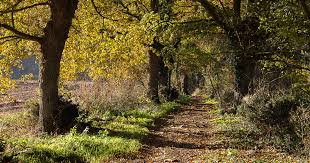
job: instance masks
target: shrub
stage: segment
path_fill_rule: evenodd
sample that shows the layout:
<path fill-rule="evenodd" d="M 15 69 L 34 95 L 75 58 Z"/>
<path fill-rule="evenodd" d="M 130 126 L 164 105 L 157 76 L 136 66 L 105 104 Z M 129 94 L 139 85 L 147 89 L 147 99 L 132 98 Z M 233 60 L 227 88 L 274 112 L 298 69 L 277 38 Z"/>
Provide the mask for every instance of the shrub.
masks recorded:
<path fill-rule="evenodd" d="M 75 122 L 76 119 L 79 115 L 79 106 L 71 101 L 70 98 L 66 98 L 62 96 L 60 96 L 58 101 L 59 105 L 59 108 L 57 113 L 55 113 L 56 125 L 57 125 L 58 133 L 64 133 L 69 131 L 71 127 L 73 127 L 76 121 Z M 25 107 L 27 108 L 30 114 L 35 121 L 38 121 L 39 117 L 39 104 L 38 100 L 31 100 L 27 102 Z"/>
<path fill-rule="evenodd" d="M 244 115 L 259 128 L 263 131 L 265 135 L 269 135 L 274 145 L 287 151 L 293 151 L 302 146 L 301 137 L 295 132 L 294 124 L 290 122 L 291 113 L 295 112 L 298 106 L 298 103 L 294 95 L 290 92 L 271 92 L 261 89 L 253 95 L 244 97 L 242 101 L 241 109 L 242 114 Z"/>
<path fill-rule="evenodd" d="M 37 122 L 39 118 L 39 103 L 37 99 L 33 99 L 28 101 L 27 101 L 25 105 L 25 108 L 27 108 L 29 113 L 30 113 L 31 117 L 32 116 Z"/>
<path fill-rule="evenodd" d="M 120 112 L 128 110 L 139 107 L 146 102 L 146 97 L 145 99 L 146 92 L 145 88 L 141 82 L 130 80 L 119 80 L 115 79 L 115 80 L 110 79 L 105 81 L 89 82 L 85 82 L 81 83 L 79 89 L 74 90 L 72 93 L 74 98 L 73 101 L 80 104 L 82 110 L 85 110 L 91 113 L 103 113 L 107 111 L 120 111 Z"/>
<path fill-rule="evenodd" d="M 180 95 L 176 101 L 179 103 L 184 104 L 188 104 L 192 102 L 192 97 L 188 95 Z"/>
<path fill-rule="evenodd" d="M 308 106 L 299 106 L 296 111 L 291 113 L 290 123 L 293 124 L 295 132 L 301 139 L 302 143 L 304 146 L 304 154 L 310 156 L 310 107 Z"/>

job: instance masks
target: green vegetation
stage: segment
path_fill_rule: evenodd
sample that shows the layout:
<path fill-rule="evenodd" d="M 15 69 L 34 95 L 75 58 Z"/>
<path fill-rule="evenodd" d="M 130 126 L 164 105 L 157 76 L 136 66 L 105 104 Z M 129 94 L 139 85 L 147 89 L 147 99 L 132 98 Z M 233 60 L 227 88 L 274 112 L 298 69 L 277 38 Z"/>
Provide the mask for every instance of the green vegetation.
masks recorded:
<path fill-rule="evenodd" d="M 0 0 L 0 156 L 3 161 L 48 162 L 71 162 L 86 161 L 95 162 L 115 156 L 135 155 L 141 147 L 144 138 L 148 136 L 157 119 L 165 116 L 183 105 L 185 111 L 180 113 L 191 113 L 194 109 L 193 118 L 183 123 L 208 119 L 208 124 L 198 122 L 191 127 L 203 128 L 208 125 L 218 128 L 220 135 L 230 140 L 222 144 L 223 153 L 219 155 L 234 159 L 243 153 L 239 149 L 247 150 L 268 147 L 287 154 L 310 157 L 310 13 L 310 0 L 305 0 Z M 164 144 L 189 147 L 199 150 L 197 144 L 173 142 L 167 140 Z M 35 67 L 39 65 L 39 75 L 27 73 L 28 66 Z M 183 129 L 188 124 L 179 124 L 170 129 Z M 29 65 L 23 62 L 30 58 L 38 64 Z M 17 69 L 24 70 L 25 74 L 15 75 Z M 203 106 L 213 107 L 210 111 Z M 37 76 L 41 79 L 31 82 Z M 202 116 L 206 111 L 208 115 Z"/>
<path fill-rule="evenodd" d="M 188 104 L 192 102 L 192 97 L 188 95 L 180 95 L 178 99 L 176 101 L 182 104 Z"/>
<path fill-rule="evenodd" d="M 210 132 L 214 134 L 210 141 L 214 141 L 220 145 L 224 146 L 224 148 L 213 150 L 207 150 L 201 160 L 208 160 L 218 162 L 245 162 L 268 162 L 272 161 L 279 162 L 307 162 L 308 160 L 307 154 L 305 153 L 301 155 L 291 155 L 285 152 L 283 152 L 286 148 L 277 145 L 281 144 L 283 145 L 290 142 L 284 142 L 271 131 L 268 134 L 264 129 L 252 122 L 246 117 L 242 113 L 232 114 L 221 114 L 216 107 L 210 109 L 209 113 L 211 117 L 209 121 L 211 122 L 212 126 Z"/>
<path fill-rule="evenodd" d="M 12 139 L 7 142 L 7 147 L 5 155 L 18 155 L 13 157 L 13 160 L 18 160 L 24 162 L 60 162 L 62 161 L 67 162 L 71 162 L 96 161 L 105 160 L 112 156 L 133 154 L 138 152 L 141 146 L 138 140 L 121 138 L 117 137 L 111 137 L 104 135 L 92 136 L 85 134 L 69 134 L 69 135 L 53 137 L 40 138 L 24 139 L 18 139 L 16 140 Z"/>
<path fill-rule="evenodd" d="M 211 105 L 215 105 L 220 103 L 215 99 L 207 99 L 203 101 L 203 104 Z"/>
<path fill-rule="evenodd" d="M 149 108 L 139 109 L 133 109 L 119 113 L 109 113 L 107 112 L 102 115 L 105 119 L 109 119 L 108 123 L 100 125 L 99 121 L 93 121 L 94 126 L 98 127 L 101 129 L 92 135 L 86 129 L 81 133 L 77 133 L 76 128 L 72 128 L 70 134 L 55 136 L 29 136 L 25 138 L 17 138 L 14 136 L 20 136 L 24 134 L 19 131 L 13 135 L 10 135 L 13 130 L 5 130 L 13 125 L 16 128 L 23 128 L 23 125 L 30 125 L 28 124 L 23 124 L 27 121 L 30 121 L 29 116 L 30 116 L 29 112 L 21 112 L 15 113 L 1 117 L 1 125 L 7 127 L 1 128 L 1 134 L 6 134 L 6 145 L 4 153 L 4 159 L 9 160 L 16 160 L 24 162 L 58 162 L 62 161 L 67 162 L 78 162 L 85 161 L 96 162 L 118 156 L 130 156 L 138 153 L 142 145 L 141 140 L 148 135 L 149 131 L 147 127 L 152 126 L 155 120 L 164 116 L 179 108 L 181 106 L 173 101 L 157 106 L 150 105 Z M 1 147 L 4 148 L 3 143 L 1 143 Z M 24 121 L 19 121 L 20 117 Z"/>

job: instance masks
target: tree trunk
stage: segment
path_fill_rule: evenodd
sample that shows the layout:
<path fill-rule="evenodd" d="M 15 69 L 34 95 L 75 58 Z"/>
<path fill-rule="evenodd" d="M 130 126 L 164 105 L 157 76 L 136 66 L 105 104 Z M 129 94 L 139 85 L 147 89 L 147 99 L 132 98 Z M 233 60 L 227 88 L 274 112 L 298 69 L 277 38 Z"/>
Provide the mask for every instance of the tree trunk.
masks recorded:
<path fill-rule="evenodd" d="M 160 58 L 151 50 L 149 50 L 149 90 L 148 95 L 149 93 L 149 97 L 155 104 L 159 104 L 160 102 L 158 91 L 159 83 L 159 73 L 160 67 L 159 62 Z"/>
<path fill-rule="evenodd" d="M 56 120 L 55 118 L 58 113 L 59 109 L 58 102 L 59 99 L 58 94 L 58 84 L 60 68 L 60 63 L 65 43 L 68 37 L 69 30 L 72 24 L 72 20 L 74 17 L 75 11 L 77 8 L 78 0 L 50 0 L 51 16 L 51 20 L 47 24 L 44 30 L 44 36 L 42 41 L 40 42 L 41 46 L 42 56 L 40 72 L 40 87 L 41 91 L 40 102 L 39 121 L 40 129 L 43 132 L 52 133 L 56 131 L 57 127 Z"/>
<path fill-rule="evenodd" d="M 190 95 L 190 89 L 189 91 L 190 87 L 190 82 L 189 75 L 187 74 L 184 75 L 183 84 L 183 90 L 184 94 L 189 95 Z"/>
<path fill-rule="evenodd" d="M 259 58 L 256 54 L 259 50 L 262 42 L 264 42 L 264 37 L 263 33 L 260 33 L 259 30 L 260 23 L 258 17 L 246 17 L 243 21 L 238 24 L 236 28 L 230 30 L 232 31 L 226 31 L 230 39 L 230 41 L 235 49 L 237 54 L 234 56 L 235 60 L 235 79 L 236 87 L 241 94 L 243 96 L 250 93 L 254 88 L 253 81 L 255 76 Z"/>
<path fill-rule="evenodd" d="M 159 73 L 160 85 L 164 87 L 165 88 L 169 88 L 169 70 L 167 66 L 165 64 L 163 60 L 163 57 L 159 57 L 159 64 L 160 68 Z"/>
<path fill-rule="evenodd" d="M 58 57 L 51 55 L 53 56 L 43 56 L 41 63 L 40 76 L 40 84 L 41 94 L 40 103 L 41 101 L 40 110 L 40 126 L 42 127 L 42 131 L 50 133 L 56 131 L 56 122 L 55 118 L 58 110 L 58 82 L 60 67 L 60 57 Z M 52 53 L 54 52 L 49 52 Z"/>
<path fill-rule="evenodd" d="M 255 79 L 256 67 L 257 64 L 256 61 L 250 60 L 240 59 L 236 61 L 235 66 L 235 81 L 238 91 L 242 94 L 240 95 L 244 96 L 252 92 L 254 88 L 253 81 Z"/>

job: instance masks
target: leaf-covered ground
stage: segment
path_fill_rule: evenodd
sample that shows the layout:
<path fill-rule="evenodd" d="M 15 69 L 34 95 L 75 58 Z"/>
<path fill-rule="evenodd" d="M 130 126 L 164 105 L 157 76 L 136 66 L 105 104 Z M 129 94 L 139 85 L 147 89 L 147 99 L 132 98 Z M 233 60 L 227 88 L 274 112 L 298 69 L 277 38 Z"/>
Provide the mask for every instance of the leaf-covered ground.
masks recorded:
<path fill-rule="evenodd" d="M 144 146 L 140 152 L 136 159 L 116 159 L 117 162 L 143 162 L 147 161 L 166 162 L 178 162 L 201 161 L 229 162 L 234 161 L 250 161 L 259 162 L 282 161 L 288 162 L 295 161 L 306 161 L 307 159 L 285 153 L 278 150 L 269 145 L 264 142 L 264 135 L 262 135 L 250 124 L 246 123 L 244 119 L 237 115 L 221 115 L 219 110 L 216 105 L 202 103 L 200 98 L 200 102 L 182 107 L 179 111 L 157 121 L 156 126 L 151 131 L 150 136 L 144 139 Z"/>

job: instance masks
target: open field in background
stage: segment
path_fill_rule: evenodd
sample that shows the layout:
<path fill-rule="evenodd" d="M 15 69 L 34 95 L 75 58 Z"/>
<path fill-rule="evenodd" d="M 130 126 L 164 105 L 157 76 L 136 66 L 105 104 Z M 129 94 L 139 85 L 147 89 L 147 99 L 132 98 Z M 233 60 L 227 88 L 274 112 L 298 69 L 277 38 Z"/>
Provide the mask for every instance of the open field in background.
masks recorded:
<path fill-rule="evenodd" d="M 3 112 L 16 110 L 23 109 L 27 101 L 35 100 L 38 99 L 39 93 L 39 82 L 37 81 L 25 81 L 27 82 L 21 81 L 16 81 L 16 85 L 10 90 L 3 94 L 0 94 L 0 112 Z M 77 93 L 82 90 L 79 88 L 92 88 L 92 87 L 94 83 L 92 82 L 81 81 L 79 82 L 67 82 L 67 84 L 65 84 L 64 89 L 65 91 L 69 91 L 74 94 L 75 93 Z"/>
<path fill-rule="evenodd" d="M 2 112 L 10 110 L 21 109 L 28 99 L 29 100 L 30 100 L 38 97 L 39 93 L 38 91 L 38 87 L 39 85 L 37 81 L 26 81 L 28 82 L 17 81 L 17 82 L 14 88 L 13 88 L 4 94 L 0 94 L 0 112 Z"/>

